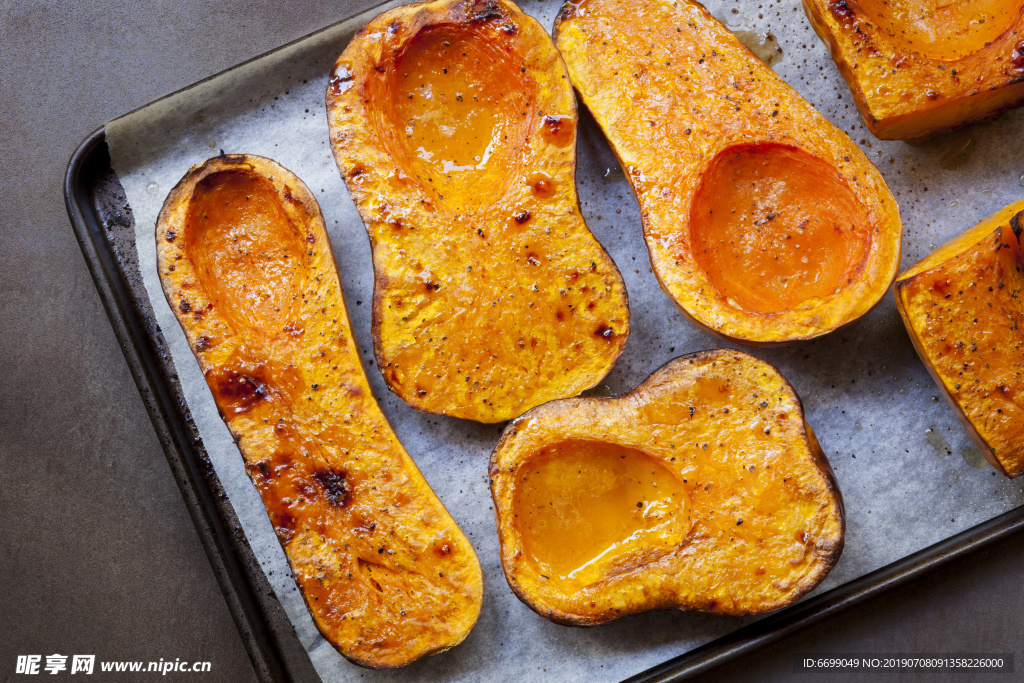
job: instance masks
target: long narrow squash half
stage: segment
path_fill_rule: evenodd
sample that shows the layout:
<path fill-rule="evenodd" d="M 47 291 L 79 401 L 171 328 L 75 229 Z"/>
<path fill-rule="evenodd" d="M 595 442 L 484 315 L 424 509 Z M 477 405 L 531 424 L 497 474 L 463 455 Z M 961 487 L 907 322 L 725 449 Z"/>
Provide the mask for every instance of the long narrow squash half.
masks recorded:
<path fill-rule="evenodd" d="M 507 0 L 440 0 L 395 8 L 375 18 L 353 38 L 334 68 L 326 98 L 331 141 L 337 163 L 370 236 L 375 274 L 373 333 L 375 358 L 389 388 L 415 409 L 485 422 L 502 422 L 548 400 L 571 396 L 595 385 L 607 374 L 626 343 L 629 327 L 627 295 L 617 268 L 582 220 L 575 188 L 576 103 L 561 58 L 543 27 Z"/>
<path fill-rule="evenodd" d="M 461 643 L 477 619 L 482 601 L 482 572 L 471 545 L 430 488 L 398 440 L 371 393 L 350 327 L 330 244 L 318 203 L 299 178 L 269 158 L 228 154 L 193 167 L 168 195 L 156 227 L 159 272 L 164 292 L 187 337 L 227 426 L 237 441 L 250 476 L 262 498 L 313 619 L 326 639 L 351 661 L 367 667 L 392 668 Z"/>
<path fill-rule="evenodd" d="M 724 338 L 754 347 L 816 337 L 856 320 L 878 303 L 892 283 L 900 263 L 901 225 L 897 204 L 878 171 L 856 145 L 739 42 L 737 38 L 694 0 L 586 0 L 565 3 L 555 25 L 556 43 L 565 58 L 573 84 L 607 136 L 638 199 L 653 270 L 667 293 L 696 325 Z"/>
<path fill-rule="evenodd" d="M 799 397 L 773 366 L 741 351 L 720 350 L 690 354 L 667 363 L 632 392 L 617 398 L 578 398 L 552 402 L 532 410 L 509 424 L 491 459 L 491 483 L 505 575 L 514 592 L 539 614 L 560 623 L 587 627 L 652 609 L 670 608 L 736 615 L 762 613 L 787 606 L 820 583 L 839 559 L 844 543 L 844 508 L 833 473 L 804 416 Z"/>
<path fill-rule="evenodd" d="M 1024 242 L 1024 199 L 1008 206 L 930 254 L 898 277 L 895 289 L 897 307 L 918 354 L 986 459 L 1000 472 L 1011 478 L 1024 474 Z"/>

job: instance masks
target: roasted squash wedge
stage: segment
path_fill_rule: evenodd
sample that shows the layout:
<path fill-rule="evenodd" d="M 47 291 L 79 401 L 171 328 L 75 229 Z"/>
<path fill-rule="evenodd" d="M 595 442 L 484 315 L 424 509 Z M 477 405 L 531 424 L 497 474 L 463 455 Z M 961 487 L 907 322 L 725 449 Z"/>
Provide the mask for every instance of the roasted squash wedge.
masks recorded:
<path fill-rule="evenodd" d="M 580 398 L 555 401 L 532 410 L 509 424 L 492 455 L 490 473 L 504 573 L 515 594 L 539 614 L 564 625 L 596 625 L 638 612 L 669 607 L 731 615 L 757 614 L 787 606 L 818 584 L 838 561 L 844 542 L 844 509 L 832 470 L 803 415 L 802 405 L 790 385 L 771 365 L 740 351 L 720 350 L 692 354 L 670 361 L 631 393 L 618 398 Z"/>
<path fill-rule="evenodd" d="M 617 268 L 582 220 L 574 183 L 577 109 L 562 60 L 542 26 L 505 0 L 439 0 L 396 8 L 377 17 L 353 38 L 334 68 L 327 95 L 331 143 L 340 170 L 364 221 L 372 244 L 374 272 L 373 334 L 375 358 L 388 386 L 414 409 L 486 422 L 503 422 L 547 400 L 575 395 L 602 380 L 620 353 L 629 333 L 627 295 Z"/>
<path fill-rule="evenodd" d="M 953 3 L 942 0 L 803 0 L 805 11 L 816 32 L 827 45 L 870 131 L 881 139 L 900 139 L 921 137 L 992 116 L 1024 102 L 1024 0 L 961 0 Z"/>
<path fill-rule="evenodd" d="M 565 58 L 573 84 L 607 136 L 638 199 L 653 270 L 666 292 L 694 323 L 715 335 L 753 347 L 819 337 L 866 314 L 882 297 L 894 279 L 900 262 L 901 228 L 898 207 L 880 174 L 855 144 L 779 78 L 694 0 L 584 0 L 565 3 L 556 23 L 556 43 Z"/>
<path fill-rule="evenodd" d="M 897 307 L 918 354 L 986 459 L 1000 472 L 1011 478 L 1024 473 L 1024 243 L 1024 199 L 999 211 L 918 262 L 899 276 L 895 289 Z"/>
<path fill-rule="evenodd" d="M 314 621 L 326 639 L 351 661 L 368 667 L 395 668 L 461 643 L 476 621 L 482 602 L 482 573 L 475 552 L 402 447 L 372 395 L 349 324 L 331 248 L 317 201 L 298 177 L 268 158 L 227 154 L 193 167 L 170 193 L 159 216 L 156 231 L 159 275 L 167 298 L 204 373 L 221 414 L 239 446 L 249 474 L 261 496 Z"/>

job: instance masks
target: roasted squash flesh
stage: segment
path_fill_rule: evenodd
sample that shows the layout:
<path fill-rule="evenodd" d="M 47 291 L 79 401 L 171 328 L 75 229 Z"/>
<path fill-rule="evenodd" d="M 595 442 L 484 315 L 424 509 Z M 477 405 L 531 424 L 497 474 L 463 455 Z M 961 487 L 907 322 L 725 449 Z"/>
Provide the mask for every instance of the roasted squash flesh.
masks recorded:
<path fill-rule="evenodd" d="M 168 196 L 157 223 L 158 267 L 164 291 L 204 373 L 219 410 L 242 453 L 248 473 L 261 496 L 315 623 L 328 641 L 350 660 L 369 667 L 396 667 L 460 643 L 476 621 L 482 601 L 481 569 L 471 546 L 405 452 L 372 396 L 349 325 L 331 249 L 317 202 L 299 178 L 269 159 L 246 155 L 219 156 L 191 169 Z"/>
<path fill-rule="evenodd" d="M 951 3 L 938 0 L 804 0 L 804 8 L 815 30 L 828 47 L 851 91 L 868 128 L 880 139 L 915 138 L 939 132 L 993 115 L 1024 102 L 1024 0 L 984 0 Z"/>
<path fill-rule="evenodd" d="M 987 460 L 1001 473 L 1013 478 L 1024 472 L 1024 246 L 1021 241 L 1024 226 L 1024 199 L 1002 210 L 944 246 L 899 276 L 895 291 L 897 306 L 920 357 Z"/>
<path fill-rule="evenodd" d="M 744 309 L 771 314 L 789 310 L 809 300 L 824 298 L 837 292 L 857 278 L 871 244 L 871 226 L 854 192 L 829 164 L 797 148 L 770 144 L 729 147 L 712 161 L 702 179 L 691 208 L 691 243 L 696 264 L 704 270 L 712 284 L 727 300 Z"/>
<path fill-rule="evenodd" d="M 593 625 L 651 609 L 670 607 L 735 615 L 766 612 L 788 605 L 819 583 L 836 563 L 843 547 L 844 519 L 842 500 L 830 467 L 804 418 L 800 401 L 783 377 L 768 364 L 740 351 L 723 350 L 691 354 L 668 363 L 631 393 L 614 399 L 580 398 L 555 401 L 534 409 L 509 424 L 491 459 L 491 483 L 505 575 L 516 595 L 542 616 L 570 625 Z"/>
<path fill-rule="evenodd" d="M 375 359 L 389 387 L 415 409 L 487 422 L 505 421 L 546 400 L 574 395 L 596 384 L 607 373 L 624 346 L 629 330 L 627 297 L 617 268 L 583 222 L 574 185 L 577 110 L 562 60 L 544 30 L 509 1 L 440 0 L 401 7 L 382 14 L 356 35 L 336 64 L 326 100 L 334 155 L 371 238 L 375 275 L 373 330 Z"/>
<path fill-rule="evenodd" d="M 587 0 L 565 4 L 556 24 L 556 43 L 565 58 L 573 83 L 607 136 L 638 199 L 653 270 L 665 290 L 693 322 L 715 335 L 755 347 L 821 336 L 857 319 L 877 304 L 893 280 L 899 265 L 901 226 L 897 205 L 880 174 L 852 141 L 817 112 L 694 0 Z"/>

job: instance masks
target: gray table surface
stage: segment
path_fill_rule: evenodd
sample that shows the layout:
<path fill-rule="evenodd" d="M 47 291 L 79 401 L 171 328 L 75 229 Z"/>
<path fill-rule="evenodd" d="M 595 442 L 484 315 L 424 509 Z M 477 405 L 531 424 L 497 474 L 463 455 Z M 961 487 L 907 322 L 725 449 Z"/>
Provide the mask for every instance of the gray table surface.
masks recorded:
<path fill-rule="evenodd" d="M 191 1 L 4 2 L 0 6 L 0 288 L 0 511 L 7 521 L 0 534 L 0 680 L 13 680 L 17 654 L 94 653 L 99 659 L 212 661 L 211 681 L 254 681 L 252 670 L 119 349 L 68 222 L 61 188 L 68 157 L 84 136 L 113 117 L 329 23 L 347 13 L 347 3 L 243 1 L 203 3 Z M 1024 628 L 1019 590 L 1024 538 L 1017 538 L 969 558 L 714 673 L 709 680 L 786 680 L 791 678 L 794 652 L 1015 652 Z M 801 674 L 805 680 L 868 680 L 863 674 Z M 953 675 L 945 680 L 1013 680 L 1021 675 Z M 904 676 L 899 680 L 944 680 L 934 675 Z"/>

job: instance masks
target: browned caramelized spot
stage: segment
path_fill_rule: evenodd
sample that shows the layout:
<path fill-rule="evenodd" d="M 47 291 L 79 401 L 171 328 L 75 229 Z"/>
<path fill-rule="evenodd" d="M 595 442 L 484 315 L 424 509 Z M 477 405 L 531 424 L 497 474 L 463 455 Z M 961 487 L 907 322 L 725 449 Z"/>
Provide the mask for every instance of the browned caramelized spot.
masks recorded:
<path fill-rule="evenodd" d="M 339 507 L 344 506 L 347 502 L 349 490 L 346 480 L 346 473 L 342 470 L 331 468 L 318 469 L 313 473 L 313 477 L 320 485 L 324 491 L 328 501 L 333 505 Z"/>
<path fill-rule="evenodd" d="M 348 90 L 352 85 L 354 77 L 350 69 L 343 65 L 339 65 L 331 76 L 329 83 L 331 94 L 338 95 Z"/>
<path fill-rule="evenodd" d="M 255 374 L 249 375 L 232 368 L 219 367 L 208 371 L 206 377 L 208 383 L 222 412 L 226 415 L 248 412 L 258 403 L 268 398 L 269 389 L 260 377 L 262 373 L 262 366 L 257 366 Z"/>
<path fill-rule="evenodd" d="M 565 147 L 574 141 L 575 135 L 575 123 L 572 116 L 565 115 L 544 115 L 541 131 L 544 140 L 558 147 Z"/>
<path fill-rule="evenodd" d="M 526 182 L 535 196 L 543 198 L 549 198 L 554 196 L 556 191 L 556 183 L 547 173 L 540 171 L 529 174 L 526 178 Z"/>
<path fill-rule="evenodd" d="M 596 337 L 597 336 L 604 339 L 612 339 L 615 333 L 614 333 L 613 329 L 606 325 L 603 324 L 598 326 L 594 333 Z"/>

